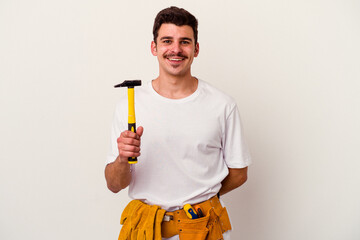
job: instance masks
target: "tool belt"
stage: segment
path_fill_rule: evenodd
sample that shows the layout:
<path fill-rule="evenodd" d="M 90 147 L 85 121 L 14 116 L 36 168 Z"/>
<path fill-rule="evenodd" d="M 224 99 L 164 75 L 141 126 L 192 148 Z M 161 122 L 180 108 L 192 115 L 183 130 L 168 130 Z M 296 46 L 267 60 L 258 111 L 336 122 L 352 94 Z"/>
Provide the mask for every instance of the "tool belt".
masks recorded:
<path fill-rule="evenodd" d="M 188 217 L 183 209 L 171 212 L 166 212 L 158 206 L 154 205 L 148 205 L 138 200 L 132 200 L 123 211 L 120 223 L 123 225 L 118 240 L 161 240 L 163 236 L 165 239 L 175 235 L 179 235 L 180 240 L 219 240 L 223 239 L 222 233 L 232 229 L 227 211 L 221 204 L 217 196 L 216 196 L 206 201 L 198 204 L 205 214 L 205 216 L 197 219 L 190 219 Z"/>

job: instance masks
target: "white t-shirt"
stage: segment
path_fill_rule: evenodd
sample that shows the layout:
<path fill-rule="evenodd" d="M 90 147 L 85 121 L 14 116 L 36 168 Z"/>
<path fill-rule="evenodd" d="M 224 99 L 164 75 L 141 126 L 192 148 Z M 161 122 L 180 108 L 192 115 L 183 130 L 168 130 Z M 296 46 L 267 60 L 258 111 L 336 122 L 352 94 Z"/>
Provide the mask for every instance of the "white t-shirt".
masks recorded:
<path fill-rule="evenodd" d="M 158 94 L 153 88 L 151 82 L 145 83 L 142 87 L 135 87 L 135 107 L 137 126 L 144 126 L 144 131 L 141 140 L 141 155 L 138 159 L 138 163 L 131 165 L 132 173 L 132 178 L 129 188 L 129 196 L 133 199 L 138 199 L 148 204 L 155 204 L 168 211 L 173 211 L 181 208 L 186 203 L 192 204 L 204 201 L 218 193 L 221 187 L 221 181 L 228 175 L 228 168 L 243 168 L 248 166 L 251 162 L 249 151 L 245 144 L 238 109 L 235 102 L 232 98 L 218 90 L 204 81 L 199 80 L 197 90 L 190 96 L 180 99 L 168 99 Z M 118 155 L 117 144 L 116 140 L 122 131 L 127 130 L 127 97 L 125 96 L 117 103 L 111 136 L 111 147 L 107 159 L 107 163 L 113 162 Z"/>

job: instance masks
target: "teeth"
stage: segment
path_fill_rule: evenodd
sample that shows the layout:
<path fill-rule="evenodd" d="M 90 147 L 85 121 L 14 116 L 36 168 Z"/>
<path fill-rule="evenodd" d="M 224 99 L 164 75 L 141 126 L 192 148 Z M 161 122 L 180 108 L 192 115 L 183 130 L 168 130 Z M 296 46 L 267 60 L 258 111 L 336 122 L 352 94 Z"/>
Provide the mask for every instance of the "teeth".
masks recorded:
<path fill-rule="evenodd" d="M 175 61 L 181 61 L 183 59 L 177 59 L 171 58 L 168 60 Z"/>

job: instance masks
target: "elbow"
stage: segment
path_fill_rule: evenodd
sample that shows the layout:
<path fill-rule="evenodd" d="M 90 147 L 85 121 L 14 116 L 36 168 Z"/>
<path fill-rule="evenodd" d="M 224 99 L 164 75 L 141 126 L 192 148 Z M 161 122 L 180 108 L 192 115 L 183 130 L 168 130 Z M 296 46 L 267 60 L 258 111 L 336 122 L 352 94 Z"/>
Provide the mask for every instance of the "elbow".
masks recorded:
<path fill-rule="evenodd" d="M 110 191 L 114 193 L 117 193 L 121 191 L 123 189 L 121 188 L 112 186 L 108 184 L 107 186 Z"/>
<path fill-rule="evenodd" d="M 239 178 L 235 179 L 233 183 L 235 188 L 237 188 L 243 185 L 247 180 L 247 176 L 240 176 L 242 177 L 237 177 Z"/>
<path fill-rule="evenodd" d="M 116 193 L 117 193 L 124 189 L 128 186 L 128 184 L 115 182 L 116 181 L 107 180 L 107 187 L 111 192 Z"/>
<path fill-rule="evenodd" d="M 247 172 L 240 174 L 236 177 L 235 182 L 236 187 L 239 187 L 243 185 L 247 180 L 248 179 Z"/>
<path fill-rule="evenodd" d="M 239 187 L 244 184 L 247 180 L 248 178 L 246 174 L 245 176 L 241 176 L 238 181 L 238 187 Z"/>

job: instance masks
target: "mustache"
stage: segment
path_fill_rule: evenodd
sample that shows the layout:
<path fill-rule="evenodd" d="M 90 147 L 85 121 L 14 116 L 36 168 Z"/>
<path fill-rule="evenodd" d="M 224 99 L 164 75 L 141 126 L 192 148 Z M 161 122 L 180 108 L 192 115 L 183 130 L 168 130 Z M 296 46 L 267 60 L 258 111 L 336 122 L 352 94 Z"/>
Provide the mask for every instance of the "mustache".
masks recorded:
<path fill-rule="evenodd" d="M 176 57 L 188 58 L 188 57 L 180 53 L 176 54 L 164 54 L 164 56 L 165 58 Z"/>

